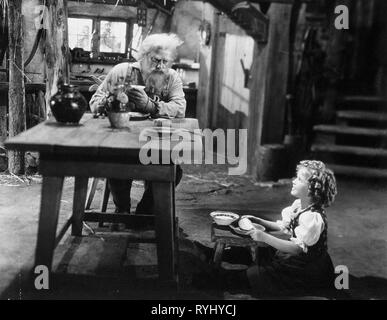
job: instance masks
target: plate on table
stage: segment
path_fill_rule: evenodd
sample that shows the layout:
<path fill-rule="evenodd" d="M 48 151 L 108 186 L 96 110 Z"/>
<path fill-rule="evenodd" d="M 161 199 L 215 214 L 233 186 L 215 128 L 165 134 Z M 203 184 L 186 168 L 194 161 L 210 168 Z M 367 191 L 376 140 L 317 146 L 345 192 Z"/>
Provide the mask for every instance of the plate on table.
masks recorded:
<path fill-rule="evenodd" d="M 131 120 L 136 121 L 145 120 L 149 118 L 150 114 L 148 113 L 149 114 L 145 114 L 138 112 L 129 112 L 130 116 L 130 122 Z"/>
<path fill-rule="evenodd" d="M 244 230 L 239 227 L 237 222 L 235 222 L 229 225 L 231 229 L 237 233 L 237 234 L 247 236 L 248 234 L 251 230 Z M 253 227 L 259 230 L 264 231 L 265 231 L 265 227 L 261 225 L 256 223 L 252 223 Z"/>

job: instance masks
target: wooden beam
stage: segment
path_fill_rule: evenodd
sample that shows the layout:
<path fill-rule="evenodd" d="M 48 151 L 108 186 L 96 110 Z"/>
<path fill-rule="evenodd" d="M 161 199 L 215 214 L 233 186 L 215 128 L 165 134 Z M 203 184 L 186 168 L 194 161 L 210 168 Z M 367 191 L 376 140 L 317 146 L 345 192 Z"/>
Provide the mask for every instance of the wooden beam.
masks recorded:
<path fill-rule="evenodd" d="M 131 6 L 136 7 L 138 4 L 138 0 L 119 0 L 121 1 L 113 0 L 83 0 L 82 2 L 90 3 L 95 4 L 105 4 L 117 6 Z M 78 0 L 67 0 L 70 2 L 81 2 Z"/>
<path fill-rule="evenodd" d="M 120 164 L 112 162 L 75 161 L 63 161 L 53 160 L 55 161 L 46 160 L 46 155 L 41 153 L 40 164 L 40 174 L 47 176 L 54 176 L 58 174 L 65 176 L 92 177 L 103 177 L 119 179 L 140 179 L 152 181 L 169 182 L 174 181 L 173 170 L 173 166 L 167 165 L 163 166 Z"/>
<path fill-rule="evenodd" d="M 9 136 L 11 137 L 20 133 L 26 129 L 25 91 L 24 80 L 24 61 L 23 46 L 24 46 L 23 35 L 22 0 L 15 0 L 8 3 L 8 27 L 9 49 L 9 90 L 8 94 L 9 108 Z M 24 152 L 10 151 L 8 154 L 8 168 L 11 173 L 19 174 L 24 173 Z"/>
<path fill-rule="evenodd" d="M 252 77 L 251 82 L 249 117 L 249 125 L 248 150 L 255 150 L 249 154 L 248 163 L 249 171 L 252 175 L 256 175 L 258 163 L 258 154 L 259 146 L 266 144 L 278 144 L 283 142 L 285 115 L 288 63 L 289 37 L 289 30 L 291 11 L 291 6 L 284 4 L 272 4 L 267 14 L 270 20 L 269 35 L 268 43 L 265 45 L 256 44 L 251 72 Z"/>
<path fill-rule="evenodd" d="M 228 6 L 223 2 L 225 1 L 217 0 L 208 0 L 207 2 L 214 6 L 217 9 L 229 15 L 230 13 L 231 15 L 231 7 L 233 6 Z"/>
<path fill-rule="evenodd" d="M 152 7 L 152 6 L 156 8 L 162 12 L 170 16 L 173 14 L 173 10 L 170 11 L 159 5 L 153 1 L 151 0 L 143 0 L 143 2 L 145 2 L 148 6 Z"/>
<path fill-rule="evenodd" d="M 52 0 L 47 2 L 50 22 L 45 43 L 45 65 L 47 82 L 46 80 L 46 105 L 49 106 L 50 98 L 57 92 L 58 88 L 57 86 L 60 81 L 69 83 L 70 69 L 69 59 L 70 57 L 68 43 L 68 32 L 67 19 L 68 15 L 67 8 L 67 0 L 58 0 L 54 1 Z"/>
<path fill-rule="evenodd" d="M 214 89 L 214 70 L 215 54 L 219 34 L 218 29 L 219 21 L 218 23 L 219 18 L 214 7 L 206 2 L 203 12 L 203 20 L 208 21 L 212 27 L 210 42 L 208 45 L 200 46 L 200 54 L 199 61 L 201 66 L 199 70 L 199 78 L 197 98 L 197 105 L 202 107 L 197 108 L 197 115 L 199 122 L 201 128 L 209 128 L 211 121 L 211 114 L 213 109 Z"/>
<path fill-rule="evenodd" d="M 84 2 L 94 4 L 112 5 L 117 6 L 125 6 L 136 7 L 140 4 L 138 0 L 119 0 L 121 1 L 114 0 L 87 0 Z M 146 3 L 149 8 L 155 8 L 168 15 L 172 15 L 173 13 L 174 4 L 170 1 L 167 1 L 167 6 L 160 5 L 157 1 L 151 0 L 140 0 L 145 3 Z M 68 0 L 71 2 L 79 2 L 79 0 Z M 170 9 L 167 8 L 172 8 Z"/>
<path fill-rule="evenodd" d="M 227 14 L 231 14 L 231 8 L 235 6 L 235 5 L 245 1 L 237 0 L 231 0 L 227 1 L 221 0 L 207 0 L 206 2 L 210 3 L 211 4 L 216 8 L 221 11 Z M 248 2 L 256 4 L 261 4 L 259 3 L 265 4 L 269 3 L 286 4 L 294 4 L 296 0 L 249 0 Z M 300 0 L 300 2 L 305 3 L 318 3 L 322 1 L 320 0 Z M 195 1 L 201 1 L 199 0 L 192 0 Z"/>

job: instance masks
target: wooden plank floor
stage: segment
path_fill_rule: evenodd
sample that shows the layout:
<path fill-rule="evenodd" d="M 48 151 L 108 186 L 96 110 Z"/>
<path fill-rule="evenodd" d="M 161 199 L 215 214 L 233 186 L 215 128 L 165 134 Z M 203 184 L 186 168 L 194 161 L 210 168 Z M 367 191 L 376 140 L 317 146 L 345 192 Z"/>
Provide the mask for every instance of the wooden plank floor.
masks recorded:
<path fill-rule="evenodd" d="M 120 277 L 123 271 L 123 264 L 126 258 L 126 251 L 128 244 L 128 234 L 120 233 L 98 233 L 98 236 L 72 237 L 67 238 L 63 243 L 59 244 L 55 252 L 53 267 L 53 273 L 60 273 L 109 277 Z"/>

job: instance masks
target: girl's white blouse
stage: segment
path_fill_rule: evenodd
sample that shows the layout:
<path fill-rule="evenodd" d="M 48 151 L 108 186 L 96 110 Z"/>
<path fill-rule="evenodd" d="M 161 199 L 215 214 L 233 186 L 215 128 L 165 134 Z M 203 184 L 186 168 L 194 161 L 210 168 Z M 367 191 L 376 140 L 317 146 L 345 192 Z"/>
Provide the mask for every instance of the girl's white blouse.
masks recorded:
<path fill-rule="evenodd" d="M 299 219 L 299 225 L 295 229 L 295 237 L 291 237 L 289 240 L 300 246 L 305 253 L 308 251 L 308 246 L 312 246 L 317 243 L 322 232 L 324 228 L 324 222 L 321 216 L 318 212 L 313 212 L 309 210 L 300 214 Z M 301 211 L 301 201 L 298 199 L 293 202 L 292 205 L 283 209 L 281 214 L 282 216 L 282 220 L 277 220 L 277 223 L 280 227 L 283 232 L 290 233 L 288 228 L 292 219 L 298 215 L 299 211 Z"/>

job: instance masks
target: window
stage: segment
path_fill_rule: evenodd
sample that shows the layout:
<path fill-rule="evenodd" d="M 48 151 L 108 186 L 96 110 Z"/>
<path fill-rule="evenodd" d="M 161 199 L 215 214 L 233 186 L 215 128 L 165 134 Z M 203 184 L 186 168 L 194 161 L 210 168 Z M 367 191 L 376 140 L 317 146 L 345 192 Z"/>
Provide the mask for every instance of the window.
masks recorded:
<path fill-rule="evenodd" d="M 87 51 L 91 51 L 91 40 L 93 21 L 92 19 L 73 18 L 69 18 L 68 21 L 69 46 L 72 50 L 76 47 L 81 48 Z"/>
<path fill-rule="evenodd" d="M 117 22 L 111 21 L 101 20 L 100 25 L 100 35 L 101 33 L 99 51 L 102 52 L 112 52 L 125 53 L 126 49 L 126 38 L 127 24 L 124 22 Z"/>
<path fill-rule="evenodd" d="M 87 52 L 97 51 L 99 57 L 102 53 L 107 56 L 120 55 L 125 57 L 128 51 L 135 58 L 138 48 L 142 41 L 142 28 L 130 20 L 125 20 L 80 16 L 72 16 L 68 18 L 68 26 L 69 46 L 72 51 L 75 48 L 80 48 Z"/>

